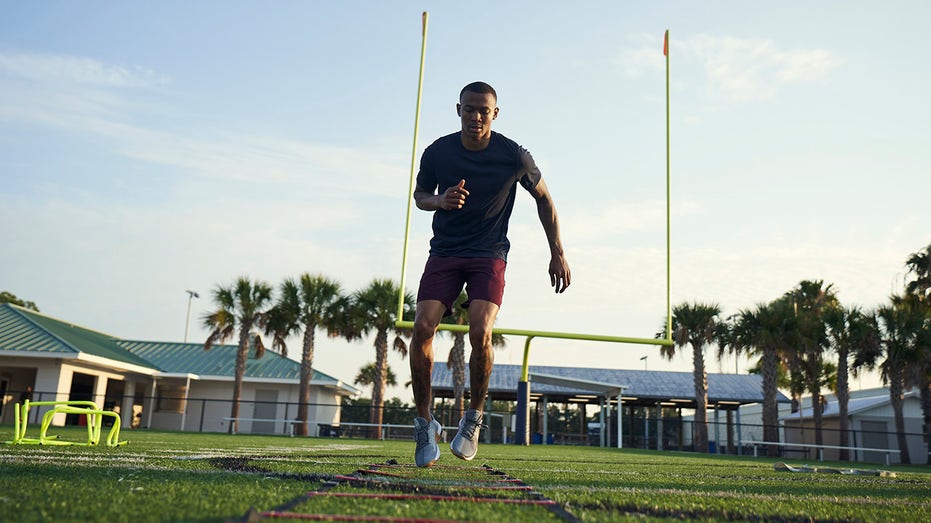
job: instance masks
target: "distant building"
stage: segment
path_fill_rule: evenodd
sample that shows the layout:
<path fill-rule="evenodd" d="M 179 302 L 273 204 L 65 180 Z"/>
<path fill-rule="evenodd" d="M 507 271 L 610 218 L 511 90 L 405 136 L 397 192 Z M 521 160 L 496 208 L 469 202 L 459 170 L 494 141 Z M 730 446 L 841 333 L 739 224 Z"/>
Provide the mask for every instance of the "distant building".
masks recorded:
<path fill-rule="evenodd" d="M 9 304 L 0 305 L 0 423 L 13 423 L 13 407 L 28 390 L 32 401 L 65 400 L 93 400 L 101 407 L 121 412 L 122 427 L 144 427 L 168 430 L 222 432 L 228 431 L 234 375 L 236 345 L 218 345 L 205 352 L 201 343 L 179 343 L 125 340 Z M 300 363 L 270 351 L 257 360 L 250 354 L 246 367 L 240 406 L 239 432 L 287 434 L 297 414 Z M 336 378 L 315 370 L 312 380 L 309 414 L 309 434 L 317 434 L 317 424 L 339 424 L 341 397 L 360 394 L 360 390 Z M 80 418 L 71 419 L 61 413 L 52 423 L 58 425 L 80 422 Z M 38 408 L 30 414 L 30 423 L 39 420 L 44 409 Z"/>
<path fill-rule="evenodd" d="M 541 442 L 548 441 L 547 407 L 552 404 L 575 405 L 581 412 L 580 421 L 586 419 L 588 407 L 602 411 L 611 419 L 597 424 L 597 432 L 591 432 L 587 426 L 578 426 L 578 437 L 572 436 L 572 441 L 615 446 L 619 436 L 624 447 L 687 450 L 692 447 L 692 415 L 682 415 L 696 408 L 693 372 L 585 368 L 529 365 L 531 403 L 536 406 L 536 423 L 531 423 Z M 734 374 L 708 373 L 709 437 L 715 447 L 720 440 L 720 449 L 735 451 L 741 440 L 750 439 L 740 432 L 742 406 L 762 402 L 761 376 L 753 374 Z M 517 386 L 523 368 L 518 365 L 496 364 L 489 379 L 489 401 L 517 401 Z M 434 399 L 452 398 L 453 394 L 453 376 L 444 362 L 436 362 L 432 377 Z M 621 396 L 622 428 L 616 431 L 618 391 Z M 779 392 L 777 401 L 788 404 L 790 400 Z M 571 435 L 557 434 L 554 442 Z M 466 384 L 470 381 L 466 367 Z"/>
<path fill-rule="evenodd" d="M 894 417 L 888 389 L 882 388 L 860 392 L 848 402 L 849 446 L 877 449 L 898 449 Z M 926 463 L 928 448 L 923 436 L 923 418 L 918 391 L 911 391 L 904 394 L 903 409 L 907 444 L 912 463 Z M 815 444 L 815 431 L 812 408 L 808 406 L 794 413 L 781 414 L 780 423 L 784 425 L 784 443 Z M 822 415 L 822 444 L 828 446 L 838 446 L 840 442 L 839 408 L 837 400 L 832 398 L 824 404 Z M 855 461 L 885 463 L 885 453 L 858 450 L 850 452 L 850 460 Z M 823 452 L 823 460 L 838 460 L 839 449 L 826 448 Z M 899 463 L 898 453 L 889 456 L 892 463 Z"/>

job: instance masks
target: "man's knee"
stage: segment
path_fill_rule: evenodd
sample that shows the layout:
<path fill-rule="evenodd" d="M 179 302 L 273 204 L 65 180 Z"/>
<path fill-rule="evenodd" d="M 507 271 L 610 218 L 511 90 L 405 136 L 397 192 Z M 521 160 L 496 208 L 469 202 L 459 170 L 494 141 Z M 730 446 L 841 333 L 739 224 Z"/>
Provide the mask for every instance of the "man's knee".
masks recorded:
<path fill-rule="evenodd" d="M 485 349 L 490 348 L 493 331 L 491 327 L 480 326 L 478 325 L 472 325 L 469 331 L 470 342 L 474 351 L 478 349 Z"/>
<path fill-rule="evenodd" d="M 428 318 L 418 316 L 415 320 L 413 328 L 412 343 L 416 345 L 420 345 L 432 339 L 435 334 L 437 326 L 437 323 Z"/>

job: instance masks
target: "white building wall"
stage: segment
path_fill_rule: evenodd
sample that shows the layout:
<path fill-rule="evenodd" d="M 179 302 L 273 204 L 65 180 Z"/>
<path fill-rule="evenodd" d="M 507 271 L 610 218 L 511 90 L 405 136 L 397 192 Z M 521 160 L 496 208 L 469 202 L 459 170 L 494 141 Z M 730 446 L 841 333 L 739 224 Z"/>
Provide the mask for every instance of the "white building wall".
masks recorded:
<path fill-rule="evenodd" d="M 5 377 L 8 373 L 10 390 L 23 390 L 28 384 L 33 386 L 33 401 L 68 401 L 74 372 L 95 376 L 94 401 L 102 408 L 109 379 L 124 381 L 124 401 L 120 404 L 121 426 L 125 431 L 132 426 L 133 397 L 135 392 L 145 396 L 140 426 L 163 430 L 182 430 L 182 417 L 185 431 L 228 432 L 230 421 L 222 419 L 230 416 L 233 380 L 191 380 L 185 412 L 158 412 L 152 398 L 154 394 L 153 377 L 131 372 L 123 373 L 83 361 L 48 358 L 14 357 L 0 360 Z M 294 420 L 297 416 L 298 382 L 246 381 L 243 387 L 239 417 L 252 418 L 256 390 L 274 390 L 278 393 L 275 419 Z M 309 435 L 317 435 L 319 424 L 338 424 L 340 397 L 331 390 L 312 385 L 309 412 Z M 39 407 L 30 411 L 29 424 L 39 423 L 43 414 L 52 407 Z M 12 418 L 6 420 L 8 411 L 12 417 L 12 405 L 19 398 L 10 396 L 6 399 L 10 409 L 4 409 L 4 422 L 12 422 Z M 275 426 L 274 434 L 287 434 L 290 428 L 283 420 Z M 252 422 L 240 422 L 239 432 L 251 433 Z M 65 414 L 58 414 L 53 421 L 53 425 L 60 426 L 65 423 Z M 158 378 L 155 383 L 167 380 L 183 384 L 183 378 Z M 30 380 L 25 379 L 27 369 Z"/>
<path fill-rule="evenodd" d="M 227 418 L 231 415 L 232 381 L 191 380 L 184 417 L 184 431 L 229 432 L 230 422 Z M 274 419 L 281 420 L 274 425 L 273 434 L 290 434 L 290 424 L 284 420 L 296 420 L 297 414 L 298 383 L 255 382 L 246 381 L 243 386 L 240 402 L 239 418 L 255 418 L 254 411 L 257 390 L 275 390 L 278 394 Z M 339 398 L 334 392 L 315 386 L 311 390 L 311 403 L 315 403 L 309 409 L 309 434 L 316 435 L 318 424 L 334 424 L 339 422 Z M 181 430 L 182 413 L 174 412 L 161 412 L 157 410 L 152 413 L 151 428 L 162 430 Z M 253 422 L 246 419 L 239 422 L 238 433 L 253 433 Z"/>
<path fill-rule="evenodd" d="M 18 391 L 29 385 L 33 387 L 33 401 L 68 401 L 72 382 L 75 373 L 79 373 L 94 376 L 95 380 L 93 399 L 99 408 L 103 407 L 108 380 L 126 381 L 128 374 L 116 371 L 78 360 L 70 359 L 66 360 L 49 358 L 10 358 L 3 361 L 3 367 L 15 373 L 17 368 L 35 369 L 35 378 L 28 383 L 18 379 L 13 383 Z M 43 414 L 53 407 L 41 406 L 30 410 L 28 423 L 40 423 Z M 65 414 L 57 414 L 52 421 L 52 426 L 62 426 L 65 422 Z M 121 419 L 121 425 L 128 426 L 130 419 Z M 15 397 L 14 403 L 19 400 Z"/>

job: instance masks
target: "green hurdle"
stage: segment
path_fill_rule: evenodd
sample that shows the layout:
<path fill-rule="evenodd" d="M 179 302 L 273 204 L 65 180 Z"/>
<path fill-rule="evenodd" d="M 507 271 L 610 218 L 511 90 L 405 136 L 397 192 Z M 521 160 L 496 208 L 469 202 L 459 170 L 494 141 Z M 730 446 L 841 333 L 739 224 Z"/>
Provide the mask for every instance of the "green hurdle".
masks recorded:
<path fill-rule="evenodd" d="M 125 444 L 129 441 L 119 441 L 119 434 L 121 423 L 121 419 L 118 413 L 101 409 L 92 401 L 77 400 L 71 401 L 47 401 L 31 402 L 27 399 L 22 405 L 16 404 L 14 410 L 14 431 L 13 440 L 3 442 L 12 445 L 25 444 L 48 445 L 72 445 L 95 446 L 99 444 L 101 436 L 104 416 L 113 418 L 113 424 L 108 434 L 105 445 L 113 447 Z M 48 436 L 48 430 L 55 415 L 60 413 L 86 415 L 87 437 L 87 442 L 61 441 L 58 436 Z M 29 409 L 36 406 L 49 406 L 53 408 L 44 414 L 40 426 L 39 438 L 30 438 L 26 437 Z"/>

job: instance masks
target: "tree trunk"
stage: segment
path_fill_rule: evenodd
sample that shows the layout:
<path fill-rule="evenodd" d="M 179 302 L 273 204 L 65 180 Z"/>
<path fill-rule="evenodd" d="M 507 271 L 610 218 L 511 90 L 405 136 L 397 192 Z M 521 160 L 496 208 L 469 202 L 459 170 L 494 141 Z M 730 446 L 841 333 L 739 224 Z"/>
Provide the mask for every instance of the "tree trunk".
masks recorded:
<path fill-rule="evenodd" d="M 465 371 L 466 365 L 464 354 L 464 342 L 465 334 L 456 332 L 454 335 L 454 344 L 450 353 L 449 364 L 451 370 L 453 381 L 454 396 L 453 409 L 457 414 L 456 419 L 461 419 L 464 414 Z"/>
<path fill-rule="evenodd" d="M 822 348 L 816 344 L 811 344 L 811 346 L 807 346 L 799 359 L 800 369 L 802 371 L 803 383 L 811 394 L 812 418 L 814 427 L 815 445 L 823 445 L 823 410 L 821 388 L 821 381 L 823 369 L 823 359 L 821 355 Z"/>
<path fill-rule="evenodd" d="M 837 380 L 837 395 L 839 415 L 839 446 L 842 447 L 839 451 L 839 461 L 849 461 L 849 450 L 846 448 L 849 444 L 849 430 L 848 407 L 849 400 L 848 361 L 848 351 L 846 347 L 841 344 L 837 347 L 838 353 Z"/>
<path fill-rule="evenodd" d="M 301 422 L 298 426 L 298 435 L 305 436 L 309 435 L 308 416 L 310 397 L 310 383 L 312 379 L 313 369 L 313 361 L 315 345 L 315 335 L 316 325 L 312 324 L 306 324 L 304 334 L 302 348 L 302 355 L 300 371 L 299 392 L 299 400 L 297 414 L 297 419 Z"/>
<path fill-rule="evenodd" d="M 695 419 L 693 427 L 693 442 L 696 452 L 701 452 L 705 453 L 709 452 L 708 438 L 707 415 L 707 374 L 704 363 L 703 354 L 703 346 L 699 343 L 692 341 L 693 352 L 694 386 L 695 392 L 696 406 Z"/>
<path fill-rule="evenodd" d="M 931 465 L 931 384 L 929 381 L 927 374 L 925 374 L 920 385 L 920 398 L 924 424 L 925 434 L 925 439 L 928 443 L 928 454 L 926 458 L 926 464 Z"/>
<path fill-rule="evenodd" d="M 777 390 L 778 356 L 775 347 L 764 348 L 761 367 L 762 375 L 763 411 L 763 440 L 775 444 L 767 446 L 767 453 L 769 457 L 779 457 L 778 445 L 779 441 L 778 426 Z"/>
<path fill-rule="evenodd" d="M 726 417 L 727 439 L 728 443 L 727 448 L 727 453 L 733 455 L 737 454 L 736 446 L 736 442 L 734 436 L 734 410 L 726 410 Z"/>
<path fill-rule="evenodd" d="M 907 444 L 903 411 L 903 370 L 900 364 L 894 363 L 890 373 L 890 400 L 894 413 L 894 418 L 898 445 L 900 452 L 900 460 L 901 464 L 910 464 L 910 457 Z"/>
<path fill-rule="evenodd" d="M 823 445 L 823 412 L 822 397 L 819 387 L 815 387 L 811 390 L 812 394 L 813 415 L 815 430 L 815 445 Z"/>
<path fill-rule="evenodd" d="M 376 350 L 376 381 L 373 387 L 372 409 L 369 422 L 373 424 L 374 436 L 377 439 L 381 439 L 384 407 L 387 374 L 388 336 L 387 330 L 379 330 L 376 336 L 375 344 Z"/>
<path fill-rule="evenodd" d="M 235 368 L 232 404 L 230 417 L 233 418 L 230 422 L 228 431 L 231 434 L 238 432 L 238 419 L 240 416 L 240 401 L 242 390 L 243 380 L 249 348 L 249 341 L 252 322 L 244 322 L 241 326 Z"/>

